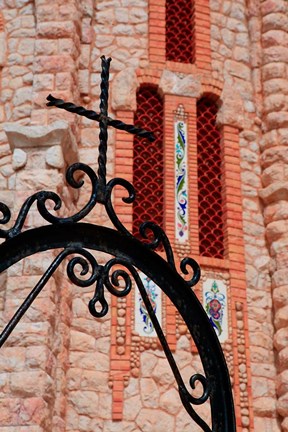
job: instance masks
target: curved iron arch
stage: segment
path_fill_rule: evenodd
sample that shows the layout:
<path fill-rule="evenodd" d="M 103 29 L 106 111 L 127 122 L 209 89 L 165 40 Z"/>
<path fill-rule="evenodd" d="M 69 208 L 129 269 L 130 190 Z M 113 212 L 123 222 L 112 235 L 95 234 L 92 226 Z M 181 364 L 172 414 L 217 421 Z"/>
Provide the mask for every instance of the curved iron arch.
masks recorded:
<path fill-rule="evenodd" d="M 217 337 L 205 312 L 189 284 L 177 273 L 173 267 L 161 257 L 138 240 L 132 237 L 127 238 L 124 234 L 109 228 L 83 223 L 68 223 L 63 226 L 61 224 L 44 226 L 26 231 L 6 241 L 0 245 L 0 253 L 1 259 L 0 268 L 1 272 L 25 257 L 50 249 L 63 249 L 45 274 L 49 278 L 58 266 L 61 260 L 72 253 L 74 257 L 70 261 L 70 277 L 72 268 L 77 263 L 85 266 L 84 262 L 76 258 L 73 254 L 79 254 L 90 262 L 90 254 L 88 250 L 100 251 L 116 257 L 112 264 L 123 264 L 131 274 L 135 268 L 140 270 L 153 280 L 170 299 L 177 309 L 185 322 L 196 345 L 201 358 L 206 377 L 198 374 L 191 376 L 190 383 L 192 389 L 197 381 L 201 381 L 203 388 L 203 395 L 199 398 L 194 398 L 185 385 L 163 333 L 155 321 L 155 314 L 150 315 L 151 311 L 148 310 L 150 317 L 156 324 L 155 328 L 178 385 L 180 397 L 184 406 L 192 418 L 206 432 L 235 432 L 235 423 L 233 401 L 229 375 L 221 347 Z M 199 405 L 210 399 L 211 411 L 212 429 L 198 416 L 192 405 Z M 40 291 L 30 299 L 31 303 L 20 307 L 18 311 L 19 315 L 10 321 L 0 338 L 0 346 L 5 341 L 21 317 Z M 95 281 L 107 283 L 107 274 L 103 276 L 104 267 L 98 265 L 88 284 L 92 285 Z M 136 278 L 136 283 L 142 295 L 141 282 Z M 125 290 L 119 295 L 127 295 L 130 290 Z M 109 270 L 113 266 L 109 264 Z M 69 264 L 67 270 L 69 276 Z M 96 301 L 102 301 L 96 297 Z M 142 299 L 147 302 L 147 298 Z"/>

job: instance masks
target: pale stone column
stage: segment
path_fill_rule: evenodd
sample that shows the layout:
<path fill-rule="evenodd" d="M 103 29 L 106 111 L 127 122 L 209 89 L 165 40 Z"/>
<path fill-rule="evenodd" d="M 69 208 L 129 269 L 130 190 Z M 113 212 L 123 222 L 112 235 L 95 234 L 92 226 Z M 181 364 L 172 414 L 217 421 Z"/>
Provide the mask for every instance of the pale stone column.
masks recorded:
<path fill-rule="evenodd" d="M 0 353 L 0 383 L 1 387 L 0 402 L 0 432 L 19 432 L 64 432 L 66 411 L 66 374 L 68 367 L 68 358 L 70 334 L 71 306 L 71 295 L 66 273 L 63 278 L 61 267 L 49 281 L 6 342 Z M 66 166 L 78 160 L 77 147 L 68 123 L 64 121 L 59 121 L 47 126 L 21 126 L 12 123 L 3 125 L 5 130 L 12 154 L 12 164 L 6 166 L 9 186 L 8 193 L 0 193 L 0 201 L 7 203 L 7 197 L 15 204 L 12 209 L 13 221 L 17 216 L 19 208 L 26 198 L 39 190 L 52 190 L 64 198 L 60 212 L 62 216 L 75 213 L 74 205 L 77 198 L 66 186 L 64 177 Z M 9 269 L 6 287 L 3 297 L 3 314 L 1 310 L 1 326 L 6 324 L 55 258 L 55 252 L 47 252 L 28 257 Z M 41 226 L 45 223 L 34 205 L 28 213 L 23 229 Z M 69 210 L 66 209 L 65 203 L 69 204 Z M 0 279 L 2 290 L 4 285 Z"/>
<path fill-rule="evenodd" d="M 287 41 L 288 17 L 288 4 L 286 0 L 270 1 L 266 0 L 261 3 L 262 23 L 262 46 L 263 50 L 262 65 L 263 95 L 263 115 L 262 166 L 262 182 L 263 188 L 260 194 L 264 204 L 264 214 L 266 226 L 266 236 L 273 263 L 272 276 L 272 291 L 274 311 L 274 323 L 275 329 L 274 344 L 277 354 L 278 375 L 277 380 L 277 410 L 281 420 L 282 432 L 288 432 L 288 295 L 288 271 L 287 264 L 288 242 L 288 174 L 287 164 L 288 160 L 288 91 L 287 68 L 288 64 Z"/>

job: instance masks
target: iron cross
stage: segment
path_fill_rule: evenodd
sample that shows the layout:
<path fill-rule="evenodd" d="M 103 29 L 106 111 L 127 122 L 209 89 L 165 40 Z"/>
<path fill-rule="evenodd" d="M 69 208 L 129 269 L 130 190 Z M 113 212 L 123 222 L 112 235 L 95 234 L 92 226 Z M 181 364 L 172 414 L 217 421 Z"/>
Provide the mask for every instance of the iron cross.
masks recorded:
<path fill-rule="evenodd" d="M 99 138 L 99 142 L 98 173 L 101 186 L 105 187 L 106 181 L 107 144 L 108 136 L 107 130 L 109 125 L 117 129 L 126 131 L 137 136 L 149 139 L 152 143 L 155 139 L 154 135 L 150 132 L 132 125 L 126 124 L 122 121 L 113 119 L 108 116 L 108 105 L 109 83 L 109 71 L 111 58 L 106 59 L 103 55 L 101 58 L 101 65 L 102 69 L 101 74 L 101 82 L 100 87 L 101 91 L 100 96 L 100 114 L 99 114 L 92 110 L 88 110 L 81 106 L 77 106 L 70 102 L 65 102 L 64 100 L 55 98 L 50 94 L 47 98 L 48 101 L 47 106 L 54 106 L 79 115 L 84 116 L 92 120 L 99 122 L 100 129 Z"/>

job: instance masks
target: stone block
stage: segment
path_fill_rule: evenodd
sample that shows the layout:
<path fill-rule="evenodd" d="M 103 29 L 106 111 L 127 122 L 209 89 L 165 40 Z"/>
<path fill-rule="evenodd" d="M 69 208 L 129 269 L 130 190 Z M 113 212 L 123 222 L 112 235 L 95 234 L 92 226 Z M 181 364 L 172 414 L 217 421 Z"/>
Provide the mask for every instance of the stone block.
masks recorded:
<path fill-rule="evenodd" d="M 27 161 L 27 153 L 21 149 L 16 148 L 15 150 L 14 148 L 12 159 L 12 166 L 15 171 L 25 166 Z"/>
<path fill-rule="evenodd" d="M 87 415 L 93 418 L 97 413 L 98 411 L 99 397 L 95 391 L 86 391 L 81 390 L 77 391 L 71 391 L 68 396 L 68 401 L 73 407 L 76 413 L 83 415 Z"/>
<path fill-rule="evenodd" d="M 56 55 L 58 52 L 58 46 L 55 42 L 55 40 L 43 39 L 36 39 L 35 44 L 35 54 L 40 55 Z"/>
<path fill-rule="evenodd" d="M 271 30 L 282 30 L 286 32 L 288 31 L 288 23 L 287 14 L 285 13 L 279 12 L 275 12 L 267 14 L 264 18 L 263 16 L 262 25 L 262 32 L 263 34 L 268 31 Z M 273 9 L 275 6 L 276 2 L 273 2 Z"/>
<path fill-rule="evenodd" d="M 115 110 L 136 110 L 136 91 L 138 84 L 134 68 L 127 68 L 116 75 L 113 81 L 112 94 L 112 108 Z"/>
<path fill-rule="evenodd" d="M 84 69 L 89 67 L 90 60 L 91 48 L 90 46 L 85 44 L 81 44 L 81 51 L 80 62 L 79 64 L 80 68 L 84 68 Z"/>
<path fill-rule="evenodd" d="M 50 39 L 54 39 L 69 38 L 73 39 L 75 32 L 75 26 L 72 21 L 67 21 L 55 22 L 51 21 L 49 22 L 42 22 L 38 23 L 37 28 L 37 36 L 41 38 Z"/>
<path fill-rule="evenodd" d="M 25 368 L 25 349 L 21 347 L 11 347 L 3 346 L 5 347 L 1 348 L 0 363 L 1 373 L 7 373 L 23 371 Z"/>
<path fill-rule="evenodd" d="M 273 114 L 278 115 L 278 112 L 284 109 L 285 109 L 286 105 L 287 105 L 288 99 L 287 95 L 281 94 L 275 94 L 267 96 L 264 100 L 264 111 L 265 113 L 269 113 L 274 111 L 278 111 L 277 112 Z M 271 128 L 268 125 L 269 129 Z"/>
<path fill-rule="evenodd" d="M 264 95 L 275 94 L 288 94 L 287 81 L 286 79 L 280 78 L 274 78 L 263 82 L 263 85 Z"/>
<path fill-rule="evenodd" d="M 283 236 L 288 232 L 288 221 L 284 220 L 278 220 L 280 221 L 275 221 L 268 224 L 266 228 L 266 234 L 269 241 L 269 243 L 271 243 L 276 240 L 276 241 Z"/>
<path fill-rule="evenodd" d="M 282 128 L 287 128 L 288 126 L 288 114 L 287 112 L 282 110 L 283 111 L 272 112 L 268 113 L 266 119 L 266 126 L 267 130 Z"/>
<path fill-rule="evenodd" d="M 84 16 L 87 16 L 92 17 L 93 15 L 94 8 L 93 5 L 93 0 L 82 0 L 80 4 L 79 5 Z"/>
<path fill-rule="evenodd" d="M 222 39 L 224 43 L 228 48 L 232 48 L 234 46 L 235 38 L 235 33 L 230 30 L 226 28 L 225 28 L 221 30 L 221 33 Z M 218 34 L 219 34 L 218 29 L 214 32 Z"/>
<path fill-rule="evenodd" d="M 285 179 L 285 165 L 281 162 L 277 163 L 275 163 L 269 166 L 263 170 L 262 177 L 262 183 L 265 188 L 276 181 L 284 181 Z"/>
<path fill-rule="evenodd" d="M 33 55 L 34 53 L 34 47 L 35 43 L 34 39 L 30 38 L 28 38 L 26 39 L 20 40 L 18 48 L 18 52 L 22 55 L 26 56 L 29 55 Z"/>
<path fill-rule="evenodd" d="M 161 77 L 160 81 L 159 86 L 164 93 L 181 95 L 182 96 L 199 97 L 201 90 L 201 77 L 195 74 L 191 75 L 187 75 L 183 76 L 168 70 L 164 70 Z"/>
<path fill-rule="evenodd" d="M 125 419 L 128 421 L 132 421 L 134 422 L 140 411 L 142 407 L 142 403 L 141 401 L 140 394 L 129 397 L 125 397 L 125 401 L 123 414 Z"/>
<path fill-rule="evenodd" d="M 278 399 L 277 404 L 277 412 L 283 417 L 288 417 L 288 393 L 286 393 Z"/>
<path fill-rule="evenodd" d="M 260 397 L 256 399 L 255 399 L 253 403 L 253 404 L 255 411 L 254 411 L 257 416 L 262 417 L 272 417 L 275 411 L 276 407 L 276 398 L 268 397 Z"/>
<path fill-rule="evenodd" d="M 95 128 L 86 128 L 81 130 L 81 142 L 83 147 L 88 147 L 90 148 L 95 147 L 98 141 L 99 130 Z"/>
<path fill-rule="evenodd" d="M 42 322 L 43 323 L 28 323 L 20 322 L 10 336 L 6 343 L 6 346 L 10 346 L 27 347 L 33 345 L 47 345 L 48 337 L 48 333 L 50 326 L 50 324 Z"/>
<path fill-rule="evenodd" d="M 274 322 L 275 328 L 278 329 L 282 328 L 288 325 L 288 305 L 287 305 L 283 307 L 282 307 L 276 311 Z M 287 391 L 288 393 L 288 388 Z"/>
<path fill-rule="evenodd" d="M 129 22 L 135 24 L 146 22 L 148 18 L 147 9 L 143 7 L 133 7 L 129 9 Z"/>
<path fill-rule="evenodd" d="M 263 151 L 261 158 L 262 162 L 262 165 L 264 169 L 269 166 L 276 163 L 280 163 L 287 164 L 288 162 L 288 146 L 278 145 L 276 144 L 278 144 L 277 139 L 276 143 L 272 146 Z M 271 141 L 273 142 L 275 137 L 271 137 Z M 264 144 L 268 145 L 270 144 L 266 143 Z M 286 130 L 285 128 L 284 131 Z"/>
<path fill-rule="evenodd" d="M 65 71 L 72 72 L 75 66 L 73 60 L 70 55 L 61 53 L 63 55 L 50 55 L 52 56 L 43 55 L 36 58 L 35 63 L 35 73 L 57 73 Z"/>
<path fill-rule="evenodd" d="M 155 382 L 152 378 L 142 378 L 140 381 L 140 394 L 143 406 L 147 408 L 157 408 L 159 405 L 159 391 L 157 386 Z"/>
<path fill-rule="evenodd" d="M 177 389 L 171 388 L 173 389 L 170 389 L 162 395 L 161 394 L 160 402 L 160 406 L 162 409 L 170 414 L 175 415 L 177 414 L 180 408 L 181 402 L 180 403 L 179 393 L 175 390 Z"/>
<path fill-rule="evenodd" d="M 70 345 L 70 349 L 74 351 L 81 351 L 85 352 L 90 351 L 95 352 L 95 339 L 94 337 L 82 332 L 81 332 L 73 330 L 71 332 Z"/>
<path fill-rule="evenodd" d="M 278 62 L 276 63 L 268 63 L 270 64 L 263 65 L 262 69 L 263 79 L 264 81 L 269 80 L 275 78 L 279 78 L 281 79 L 284 75 L 285 77 L 286 65 L 287 64 Z"/>
<path fill-rule="evenodd" d="M 285 202 L 288 198 L 288 182 L 284 182 L 278 181 L 276 182 L 271 184 L 265 188 L 259 191 L 259 195 L 265 204 L 269 204 L 276 201 L 285 200 Z"/>
<path fill-rule="evenodd" d="M 278 398 L 280 395 L 280 397 L 286 394 L 288 394 L 288 370 L 287 370 L 285 371 L 284 371 L 279 374 L 278 375 L 276 379 L 276 386 Z"/>
<path fill-rule="evenodd" d="M 80 70 L 78 74 L 79 80 L 79 90 L 81 95 L 87 95 L 89 94 L 90 84 L 89 86 L 90 81 L 89 76 L 89 71 L 85 69 L 86 70 Z"/>
<path fill-rule="evenodd" d="M 26 347 L 24 352 L 25 354 L 25 370 L 30 370 L 32 369 L 39 370 L 39 369 L 47 372 L 47 364 L 49 360 L 49 356 L 52 355 L 47 346 L 33 346 L 29 347 L 30 346 Z"/>
<path fill-rule="evenodd" d="M 95 352 L 84 353 L 79 351 L 75 352 L 71 352 L 70 355 L 70 364 L 77 368 L 83 368 L 83 369 L 95 371 L 95 367 L 98 371 L 103 372 L 109 372 L 109 356 L 105 354 L 99 353 L 97 353 L 97 360 L 95 360 Z"/>
<path fill-rule="evenodd" d="M 152 376 L 156 383 L 162 387 L 163 389 L 167 389 L 173 382 L 174 384 L 174 378 L 171 371 L 166 359 L 159 359 L 152 373 Z"/>
<path fill-rule="evenodd" d="M 16 395 L 22 397 L 26 397 L 39 396 L 48 397 L 51 395 L 52 387 L 53 382 L 50 376 L 43 371 L 33 371 L 29 370 L 24 374 L 20 372 L 15 372 L 10 374 L 10 387 L 12 392 Z"/>
<path fill-rule="evenodd" d="M 281 428 L 283 432 L 288 432 L 288 417 L 286 417 L 281 423 Z"/>
<path fill-rule="evenodd" d="M 277 331 L 276 331 L 274 339 L 274 345 L 278 352 L 288 346 L 288 327 L 286 328 L 282 328 Z"/>
<path fill-rule="evenodd" d="M 56 145 L 51 147 L 47 149 L 45 156 L 46 163 L 50 166 L 54 168 L 61 169 L 64 167 L 64 159 L 62 149 L 60 145 Z"/>
<path fill-rule="evenodd" d="M 233 58 L 237 61 L 245 63 L 249 65 L 250 59 L 250 52 L 248 48 L 246 47 L 238 47 L 236 46 L 233 51 Z"/>
<path fill-rule="evenodd" d="M 81 38 L 81 42 L 85 44 L 91 44 L 94 36 L 94 32 L 93 28 L 91 24 L 91 18 L 84 18 L 82 19 Z"/>
<path fill-rule="evenodd" d="M 28 123 L 31 113 L 32 108 L 30 103 L 26 103 L 26 104 L 21 105 L 18 107 L 14 108 L 13 112 L 12 110 L 11 121 L 15 122 L 21 119 L 23 122 L 23 119 L 27 118 L 26 124 Z"/>
<path fill-rule="evenodd" d="M 175 428 L 174 424 L 175 420 L 174 416 L 170 415 L 162 410 L 157 410 L 153 409 L 143 408 L 140 412 L 136 419 L 136 423 L 139 429 L 144 432 L 149 432 L 153 430 L 160 432 L 166 432 Z"/>
<path fill-rule="evenodd" d="M 288 42 L 288 33 L 282 30 L 271 30 L 269 31 L 264 33 L 262 37 L 262 44 L 263 48 L 266 48 L 278 46 L 286 46 L 287 48 Z"/>
<path fill-rule="evenodd" d="M 52 74 L 46 73 L 48 74 L 42 73 L 44 74 L 38 74 L 34 76 L 33 85 L 33 91 L 36 92 L 41 91 L 45 91 L 46 93 L 53 90 L 54 88 L 54 75 Z"/>
<path fill-rule="evenodd" d="M 284 348 L 278 353 L 278 358 L 279 362 L 280 370 L 287 370 L 288 368 L 288 346 Z"/>
<path fill-rule="evenodd" d="M 23 170 L 17 175 L 16 182 L 16 188 L 19 190 L 29 190 L 34 192 L 37 190 L 56 190 L 58 185 L 62 183 L 63 179 L 62 175 L 58 174 L 56 170 L 52 171 L 46 171 L 38 170 L 28 171 Z"/>
<path fill-rule="evenodd" d="M 4 66 L 6 59 L 7 48 L 6 41 L 6 36 L 4 32 L 0 32 L 0 66 Z"/>
<path fill-rule="evenodd" d="M 132 25 L 118 24 L 113 27 L 112 32 L 115 36 L 133 36 L 135 31 L 134 27 Z"/>

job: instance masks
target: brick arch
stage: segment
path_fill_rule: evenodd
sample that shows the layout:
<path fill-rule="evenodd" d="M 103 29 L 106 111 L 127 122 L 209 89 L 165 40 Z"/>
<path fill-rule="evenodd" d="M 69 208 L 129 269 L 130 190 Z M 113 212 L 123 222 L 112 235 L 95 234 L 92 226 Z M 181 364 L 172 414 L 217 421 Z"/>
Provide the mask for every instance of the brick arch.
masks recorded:
<path fill-rule="evenodd" d="M 149 84 L 154 85 L 159 87 L 161 75 L 163 73 L 158 69 L 150 68 L 147 68 L 143 69 L 138 69 L 136 72 L 137 79 L 138 83 L 138 87 L 143 84 Z"/>
<path fill-rule="evenodd" d="M 219 80 L 213 79 L 212 80 L 208 77 L 203 76 L 205 77 L 202 77 L 201 92 L 199 99 L 203 97 L 208 97 L 214 100 L 219 100 L 220 103 L 220 101 L 223 90 L 223 84 Z"/>

